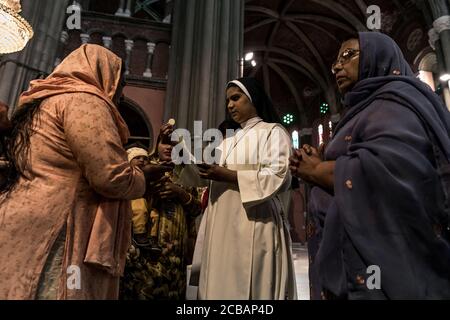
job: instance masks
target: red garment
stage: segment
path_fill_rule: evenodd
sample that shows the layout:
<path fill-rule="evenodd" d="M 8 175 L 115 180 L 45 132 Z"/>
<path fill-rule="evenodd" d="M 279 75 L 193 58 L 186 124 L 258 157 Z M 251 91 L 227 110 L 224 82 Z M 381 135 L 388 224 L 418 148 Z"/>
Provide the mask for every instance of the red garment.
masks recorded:
<path fill-rule="evenodd" d="M 209 197 L 209 189 L 207 186 L 202 193 L 201 198 L 201 206 L 202 214 L 205 211 L 208 205 Z"/>

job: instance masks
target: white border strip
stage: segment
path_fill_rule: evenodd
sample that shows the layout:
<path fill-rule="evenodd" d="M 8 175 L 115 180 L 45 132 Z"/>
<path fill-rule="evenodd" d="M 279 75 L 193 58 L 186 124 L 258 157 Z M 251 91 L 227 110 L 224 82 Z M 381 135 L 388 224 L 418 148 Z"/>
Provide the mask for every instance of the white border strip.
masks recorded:
<path fill-rule="evenodd" d="M 239 81 L 237 80 L 233 80 L 228 83 L 228 85 L 232 83 L 238 86 L 250 100 L 250 102 L 252 102 L 253 104 L 252 98 L 246 87 Z"/>

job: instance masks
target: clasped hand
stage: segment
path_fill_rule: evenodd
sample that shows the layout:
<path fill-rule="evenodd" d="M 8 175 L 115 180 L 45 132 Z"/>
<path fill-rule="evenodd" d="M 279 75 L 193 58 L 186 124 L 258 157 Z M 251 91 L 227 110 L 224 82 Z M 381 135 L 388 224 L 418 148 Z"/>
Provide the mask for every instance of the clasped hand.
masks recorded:
<path fill-rule="evenodd" d="M 165 176 L 158 180 L 159 181 L 154 182 L 149 185 L 150 189 L 150 193 L 155 194 L 162 199 L 173 199 L 175 198 L 183 202 L 186 202 L 186 200 L 189 196 L 187 192 L 181 187 L 171 182 L 169 176 Z"/>
<path fill-rule="evenodd" d="M 292 175 L 296 177 L 300 178 L 307 182 L 313 182 L 312 177 L 317 167 L 322 161 L 318 150 L 310 145 L 305 145 L 300 149 L 294 150 L 293 155 L 289 159 L 290 163 L 289 167 Z"/>

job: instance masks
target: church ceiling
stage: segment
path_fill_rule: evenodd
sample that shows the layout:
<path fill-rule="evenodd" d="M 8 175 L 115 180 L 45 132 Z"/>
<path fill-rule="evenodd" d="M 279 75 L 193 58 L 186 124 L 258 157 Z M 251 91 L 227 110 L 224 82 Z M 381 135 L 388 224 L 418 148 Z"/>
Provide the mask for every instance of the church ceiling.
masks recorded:
<path fill-rule="evenodd" d="M 398 42 L 412 66 L 416 57 L 427 45 L 427 30 L 424 18 L 414 1 L 387 0 L 245 0 L 245 25 L 244 52 L 254 52 L 255 67 L 245 63 L 244 75 L 257 77 L 264 85 L 281 115 L 289 113 L 294 115 L 296 125 L 300 127 L 310 126 L 313 120 L 321 117 L 320 108 L 321 103 L 328 103 L 332 114 L 339 112 L 339 98 L 330 67 L 337 54 L 341 42 L 357 31 L 368 31 L 367 20 L 370 15 L 366 13 L 368 5 L 378 5 L 381 11 L 381 31 L 390 35 Z"/>

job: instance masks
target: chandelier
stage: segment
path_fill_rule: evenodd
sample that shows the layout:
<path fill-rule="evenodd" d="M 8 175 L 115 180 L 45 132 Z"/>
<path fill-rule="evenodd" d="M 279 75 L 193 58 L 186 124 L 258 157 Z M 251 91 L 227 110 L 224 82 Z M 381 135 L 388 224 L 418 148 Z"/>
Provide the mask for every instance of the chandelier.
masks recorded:
<path fill-rule="evenodd" d="M 21 11 L 20 0 L 0 0 L 0 54 L 6 54 L 16 52 L 22 50 L 30 39 L 33 37 L 33 29 L 26 20 L 19 15 Z"/>

